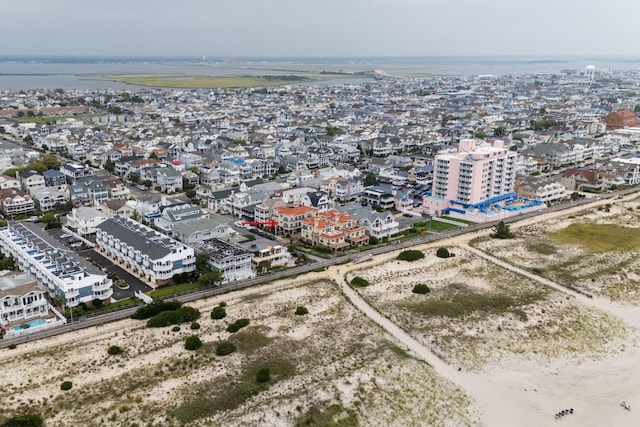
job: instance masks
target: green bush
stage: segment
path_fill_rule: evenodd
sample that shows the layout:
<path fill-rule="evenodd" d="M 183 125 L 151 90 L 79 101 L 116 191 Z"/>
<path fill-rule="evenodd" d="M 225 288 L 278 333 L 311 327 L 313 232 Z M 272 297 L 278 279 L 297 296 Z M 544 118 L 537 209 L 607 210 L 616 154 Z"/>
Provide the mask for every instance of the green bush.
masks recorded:
<path fill-rule="evenodd" d="M 2 426 L 5 427 L 39 427 L 43 426 L 43 420 L 41 416 L 36 414 L 26 414 L 22 415 L 19 415 L 5 420 Z"/>
<path fill-rule="evenodd" d="M 354 277 L 350 282 L 351 285 L 353 286 L 360 287 L 364 287 L 369 286 L 370 283 L 366 280 L 358 276 L 356 277 Z"/>
<path fill-rule="evenodd" d="M 200 313 L 197 309 L 190 307 L 181 307 L 173 311 L 164 311 L 157 314 L 147 321 L 147 327 L 163 327 L 180 324 L 182 323 L 195 321 L 200 317 Z"/>
<path fill-rule="evenodd" d="M 235 321 L 237 322 L 234 322 L 242 328 L 248 326 L 250 322 L 249 319 L 245 318 L 241 318 Z"/>
<path fill-rule="evenodd" d="M 11 349 L 16 349 L 17 347 L 18 346 L 14 343 L 10 344 L 8 348 Z"/>
<path fill-rule="evenodd" d="M 400 253 L 397 258 L 399 260 L 411 262 L 416 260 L 423 259 L 425 256 L 423 252 L 418 250 L 405 250 Z"/>
<path fill-rule="evenodd" d="M 198 336 L 194 335 L 190 336 L 185 339 L 185 349 L 188 350 L 196 350 L 202 347 L 202 342 Z"/>
<path fill-rule="evenodd" d="M 240 330 L 242 328 L 236 323 L 231 323 L 233 324 L 229 324 L 226 330 L 229 332 L 234 333 Z"/>
<path fill-rule="evenodd" d="M 61 390 L 66 391 L 70 390 L 72 387 L 72 382 L 68 381 L 64 381 L 60 386 Z"/>
<path fill-rule="evenodd" d="M 162 312 L 167 311 L 174 311 L 180 308 L 183 304 L 178 301 L 174 300 L 166 302 L 161 300 L 159 301 L 155 301 L 149 304 L 139 308 L 132 316 L 133 319 L 139 319 L 139 320 L 152 318 Z"/>
<path fill-rule="evenodd" d="M 304 315 L 308 314 L 308 310 L 306 307 L 302 306 L 299 306 L 296 308 L 295 315 Z"/>
<path fill-rule="evenodd" d="M 234 352 L 236 350 L 236 346 L 232 343 L 227 341 L 222 341 L 224 342 L 221 342 L 216 346 L 215 351 L 216 355 L 221 356 L 227 355 Z"/>
<path fill-rule="evenodd" d="M 116 345 L 113 345 L 108 348 L 108 354 L 111 355 L 118 355 L 124 353 L 124 350 L 120 347 Z"/>
<path fill-rule="evenodd" d="M 430 288 L 426 285 L 424 284 L 416 284 L 413 289 L 412 292 L 418 294 L 426 294 L 430 292 Z"/>
<path fill-rule="evenodd" d="M 441 247 L 437 249 L 436 256 L 440 258 L 446 258 L 450 257 L 450 254 L 447 248 Z"/>
<path fill-rule="evenodd" d="M 191 329 L 194 330 L 199 330 L 201 326 L 200 325 L 198 322 L 192 322 L 190 326 Z"/>
<path fill-rule="evenodd" d="M 218 306 L 213 309 L 211 313 L 211 319 L 215 319 L 213 320 L 220 319 L 226 317 L 226 311 L 224 307 L 220 306 Z"/>
<path fill-rule="evenodd" d="M 172 328 L 172 332 L 179 332 L 180 330 L 180 326 L 175 326 Z"/>
<path fill-rule="evenodd" d="M 268 368 L 261 368 L 258 372 L 256 378 L 256 382 L 259 383 L 265 383 L 270 381 L 270 369 Z"/>

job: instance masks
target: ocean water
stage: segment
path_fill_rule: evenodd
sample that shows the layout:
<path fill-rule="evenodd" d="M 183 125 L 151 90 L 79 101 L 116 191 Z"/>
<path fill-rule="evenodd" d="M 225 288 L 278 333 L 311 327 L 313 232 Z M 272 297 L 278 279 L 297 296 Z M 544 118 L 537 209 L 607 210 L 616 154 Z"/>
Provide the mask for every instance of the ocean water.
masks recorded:
<path fill-rule="evenodd" d="M 275 74 L 285 74 L 300 71 L 336 71 L 351 72 L 381 70 L 393 75 L 414 76 L 437 75 L 486 75 L 557 73 L 566 69 L 584 70 L 587 65 L 594 65 L 597 70 L 640 70 L 640 58 L 628 57 L 445 57 L 329 58 L 115 58 L 86 57 L 82 58 L 47 57 L 0 57 L 0 91 L 14 91 L 43 88 L 48 89 L 60 88 L 65 89 L 126 89 L 135 90 L 136 86 L 127 85 L 104 80 L 103 76 L 118 74 L 176 74 L 222 76 L 228 75 Z"/>

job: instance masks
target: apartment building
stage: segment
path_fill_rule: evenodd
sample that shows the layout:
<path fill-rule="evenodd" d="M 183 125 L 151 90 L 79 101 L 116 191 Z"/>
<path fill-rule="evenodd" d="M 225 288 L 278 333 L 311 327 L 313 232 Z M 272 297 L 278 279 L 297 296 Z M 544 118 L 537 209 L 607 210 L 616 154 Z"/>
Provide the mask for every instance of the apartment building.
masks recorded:
<path fill-rule="evenodd" d="M 298 206 L 293 207 L 289 206 L 278 206 L 273 208 L 273 220 L 276 221 L 276 234 L 281 234 L 289 237 L 300 233 L 302 228 L 302 220 L 314 216 L 317 211 L 314 207 Z"/>
<path fill-rule="evenodd" d="M 464 139 L 460 141 L 457 153 L 445 153 L 436 155 L 434 163 L 434 178 L 432 195 L 423 199 L 423 208 L 426 213 L 434 215 L 446 214 L 453 209 L 477 209 L 483 213 L 494 208 L 495 204 L 515 198 L 514 188 L 517 153 L 506 149 L 502 140 L 494 140 L 489 142 L 473 139 Z"/>
<path fill-rule="evenodd" d="M 17 323 L 37 317 L 45 316 L 49 313 L 48 304 L 46 297 L 46 292 L 38 285 L 36 280 L 27 273 L 21 273 L 9 272 L 6 274 L 0 274 L 0 326 L 4 327 L 13 323 Z"/>
<path fill-rule="evenodd" d="M 158 232 L 133 220 L 116 215 L 96 226 L 96 246 L 104 254 L 127 268 L 140 278 L 159 285 L 169 283 L 174 275 L 194 271 L 195 267 L 195 254 L 192 248 L 172 239 L 168 236 Z"/>
<path fill-rule="evenodd" d="M 106 274 L 87 262 L 72 251 L 60 249 L 60 243 L 47 234 L 43 229 L 36 224 L 21 222 L 23 223 L 11 223 L 6 227 L 0 230 L 0 249 L 7 256 L 12 256 L 21 270 L 30 273 L 49 293 L 51 297 L 60 296 L 68 307 L 75 307 L 82 302 L 90 303 L 96 298 L 107 302 L 113 293 L 111 281 Z"/>

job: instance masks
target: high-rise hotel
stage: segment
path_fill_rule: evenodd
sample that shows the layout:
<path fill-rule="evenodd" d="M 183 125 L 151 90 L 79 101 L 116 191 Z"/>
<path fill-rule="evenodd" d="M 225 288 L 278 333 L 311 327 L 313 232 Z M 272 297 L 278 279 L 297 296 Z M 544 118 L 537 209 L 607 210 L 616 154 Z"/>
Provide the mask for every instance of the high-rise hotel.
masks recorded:
<path fill-rule="evenodd" d="M 453 212 L 491 215 L 504 202 L 514 199 L 517 195 L 514 191 L 515 169 L 517 153 L 506 149 L 502 140 L 494 140 L 486 142 L 475 139 L 462 139 L 459 144 L 458 153 L 437 154 L 434 161 L 434 176 L 432 192 L 431 196 L 425 197 L 423 201 L 424 212 L 431 215 L 441 215 Z"/>

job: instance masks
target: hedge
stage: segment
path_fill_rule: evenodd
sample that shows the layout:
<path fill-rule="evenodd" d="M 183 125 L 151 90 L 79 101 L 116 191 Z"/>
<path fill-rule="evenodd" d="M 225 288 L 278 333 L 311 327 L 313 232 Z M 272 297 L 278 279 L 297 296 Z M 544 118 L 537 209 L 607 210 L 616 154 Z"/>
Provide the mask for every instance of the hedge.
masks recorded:
<path fill-rule="evenodd" d="M 147 321 L 146 327 L 164 327 L 197 320 L 200 316 L 200 312 L 196 309 L 191 307 L 181 307 L 173 311 L 164 311 L 159 313 Z"/>
<path fill-rule="evenodd" d="M 174 311 L 180 308 L 183 304 L 176 300 L 166 302 L 161 300 L 159 301 L 155 301 L 149 304 L 139 308 L 132 316 L 133 319 L 138 319 L 140 320 L 152 318 L 162 312 L 167 311 Z"/>

